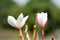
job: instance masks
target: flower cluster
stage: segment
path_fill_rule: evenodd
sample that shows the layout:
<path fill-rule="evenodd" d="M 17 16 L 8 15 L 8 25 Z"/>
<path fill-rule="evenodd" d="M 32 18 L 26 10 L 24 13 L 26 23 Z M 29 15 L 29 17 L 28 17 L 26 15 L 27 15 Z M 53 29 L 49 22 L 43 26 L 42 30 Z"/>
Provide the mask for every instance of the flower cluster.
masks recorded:
<path fill-rule="evenodd" d="M 23 13 L 21 13 L 17 19 L 17 20 L 12 16 L 8 16 L 8 23 L 12 26 L 18 29 L 20 34 L 20 40 L 24 40 L 24 38 L 22 34 L 22 28 L 25 24 L 29 16 L 28 15 L 24 17 L 23 18 Z M 47 13 L 41 12 L 42 13 L 37 13 L 36 16 L 36 22 L 37 23 L 41 26 L 42 30 L 42 40 L 44 40 L 44 27 L 48 19 L 47 16 L 48 16 Z M 34 40 L 38 40 L 38 35 L 37 37 L 38 33 L 36 30 L 36 24 L 34 25 L 34 26 L 33 39 Z M 31 40 L 29 35 L 28 32 L 28 26 L 26 24 L 25 33 L 28 40 Z"/>

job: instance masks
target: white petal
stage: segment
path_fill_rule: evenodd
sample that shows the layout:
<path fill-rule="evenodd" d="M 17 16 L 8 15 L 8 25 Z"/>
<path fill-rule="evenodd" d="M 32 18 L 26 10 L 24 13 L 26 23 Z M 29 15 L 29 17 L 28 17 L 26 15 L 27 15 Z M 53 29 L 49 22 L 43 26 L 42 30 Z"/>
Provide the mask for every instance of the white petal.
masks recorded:
<path fill-rule="evenodd" d="M 21 26 L 23 19 L 23 13 L 21 13 L 17 19 L 17 23 L 21 28 L 22 24 Z"/>
<path fill-rule="evenodd" d="M 27 17 L 24 17 L 22 23 L 21 22 L 21 27 L 23 27 L 29 16 L 25 16 Z"/>
<path fill-rule="evenodd" d="M 45 25 L 48 19 L 47 18 L 47 13 L 45 13 L 44 18 L 44 23 Z"/>
<path fill-rule="evenodd" d="M 42 15 L 42 23 L 46 24 L 47 20 L 47 13 L 46 13 Z"/>
<path fill-rule="evenodd" d="M 17 27 L 16 21 L 17 22 L 13 16 L 8 16 L 8 22 L 11 26 L 16 27 Z"/>
<path fill-rule="evenodd" d="M 39 13 L 42 15 L 44 15 L 44 12 Z"/>
<path fill-rule="evenodd" d="M 37 13 L 37 16 L 38 24 L 41 25 L 41 26 L 46 24 L 47 20 L 47 13 L 41 12 L 42 13 Z"/>
<path fill-rule="evenodd" d="M 41 24 L 41 18 L 42 18 L 40 13 L 37 13 L 37 20 L 38 24 L 42 25 Z"/>
<path fill-rule="evenodd" d="M 27 16 L 23 18 L 23 21 L 26 22 L 29 16 Z"/>
<path fill-rule="evenodd" d="M 23 14 L 21 13 L 17 19 L 17 21 L 21 23 L 23 19 Z"/>

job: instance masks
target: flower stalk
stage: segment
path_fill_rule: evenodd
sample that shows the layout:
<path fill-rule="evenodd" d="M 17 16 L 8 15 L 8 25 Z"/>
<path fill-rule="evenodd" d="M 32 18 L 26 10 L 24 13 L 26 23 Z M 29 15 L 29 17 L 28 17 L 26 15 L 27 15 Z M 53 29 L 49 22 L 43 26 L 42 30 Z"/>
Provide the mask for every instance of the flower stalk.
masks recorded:
<path fill-rule="evenodd" d="M 51 40 L 54 40 L 54 36 L 52 36 Z"/>
<path fill-rule="evenodd" d="M 20 40 L 22 40 L 22 32 L 21 28 L 18 28 L 19 33 L 20 37 Z"/>
<path fill-rule="evenodd" d="M 29 26 L 25 25 L 26 29 L 25 27 L 25 33 L 28 40 L 30 40 L 30 37 L 28 33 L 28 27 Z"/>
<path fill-rule="evenodd" d="M 42 40 L 44 40 L 44 27 L 42 27 Z"/>
<path fill-rule="evenodd" d="M 39 40 L 38 33 L 37 31 L 37 40 Z"/>
<path fill-rule="evenodd" d="M 36 29 L 36 25 L 35 23 L 34 27 L 33 31 L 34 29 L 33 36 L 33 40 L 37 40 L 37 33 Z"/>

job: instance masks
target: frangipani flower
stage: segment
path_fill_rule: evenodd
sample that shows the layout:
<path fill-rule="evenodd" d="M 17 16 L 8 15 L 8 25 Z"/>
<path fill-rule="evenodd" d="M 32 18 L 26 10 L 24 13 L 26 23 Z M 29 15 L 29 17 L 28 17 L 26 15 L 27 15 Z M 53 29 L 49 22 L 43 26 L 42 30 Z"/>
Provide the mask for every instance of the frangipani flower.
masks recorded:
<path fill-rule="evenodd" d="M 36 16 L 36 20 L 39 25 L 44 26 L 46 24 L 47 20 L 47 13 L 46 13 L 40 12 L 42 13 L 37 13 Z"/>
<path fill-rule="evenodd" d="M 29 16 L 23 17 L 23 16 L 22 12 L 17 19 L 17 20 L 12 16 L 8 16 L 8 23 L 12 26 L 18 28 L 20 27 L 21 29 L 23 27 L 25 23 Z"/>
<path fill-rule="evenodd" d="M 13 2 L 14 2 L 20 6 L 24 6 L 29 2 L 31 1 L 29 0 L 13 0 Z"/>

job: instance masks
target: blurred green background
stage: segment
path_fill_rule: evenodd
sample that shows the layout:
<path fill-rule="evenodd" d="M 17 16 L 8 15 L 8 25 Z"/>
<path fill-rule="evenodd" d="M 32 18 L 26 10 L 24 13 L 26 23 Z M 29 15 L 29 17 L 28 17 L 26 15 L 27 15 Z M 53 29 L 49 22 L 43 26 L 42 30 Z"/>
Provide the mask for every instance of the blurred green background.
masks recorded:
<path fill-rule="evenodd" d="M 9 25 L 7 21 L 7 17 L 10 15 L 15 17 L 17 20 L 17 18 L 21 12 L 22 14 L 23 12 L 24 16 L 29 15 L 29 18 L 26 23 L 28 25 L 30 33 L 32 35 L 31 33 L 33 33 L 33 27 L 35 23 L 36 19 L 35 21 L 35 14 L 39 12 L 47 12 L 48 14 L 48 20 L 46 25 L 45 26 L 45 35 L 49 34 L 54 32 L 54 30 L 59 29 L 60 29 L 60 9 L 55 5 L 50 2 L 50 0 L 32 0 L 24 7 L 22 7 L 18 5 L 11 0 L 0 0 L 0 32 L 1 33 L 5 33 L 5 31 L 9 32 L 14 35 L 15 35 L 16 38 L 15 39 L 11 39 L 10 39 L 9 38 L 5 40 L 14 40 L 17 39 L 15 40 L 20 40 L 18 39 L 19 35 L 17 29 Z M 38 33 L 41 33 L 41 28 L 38 24 L 37 30 L 38 28 Z M 2 37 L 3 38 L 4 34 L 3 36 L 0 34 L 0 37 L 1 40 L 4 40 L 2 39 L 1 38 Z M 24 28 L 23 26 L 22 30 L 24 31 L 25 26 Z M 7 35 L 8 34 L 6 34 L 6 35 Z M 16 36 L 17 36 L 18 37 L 16 37 Z"/>

